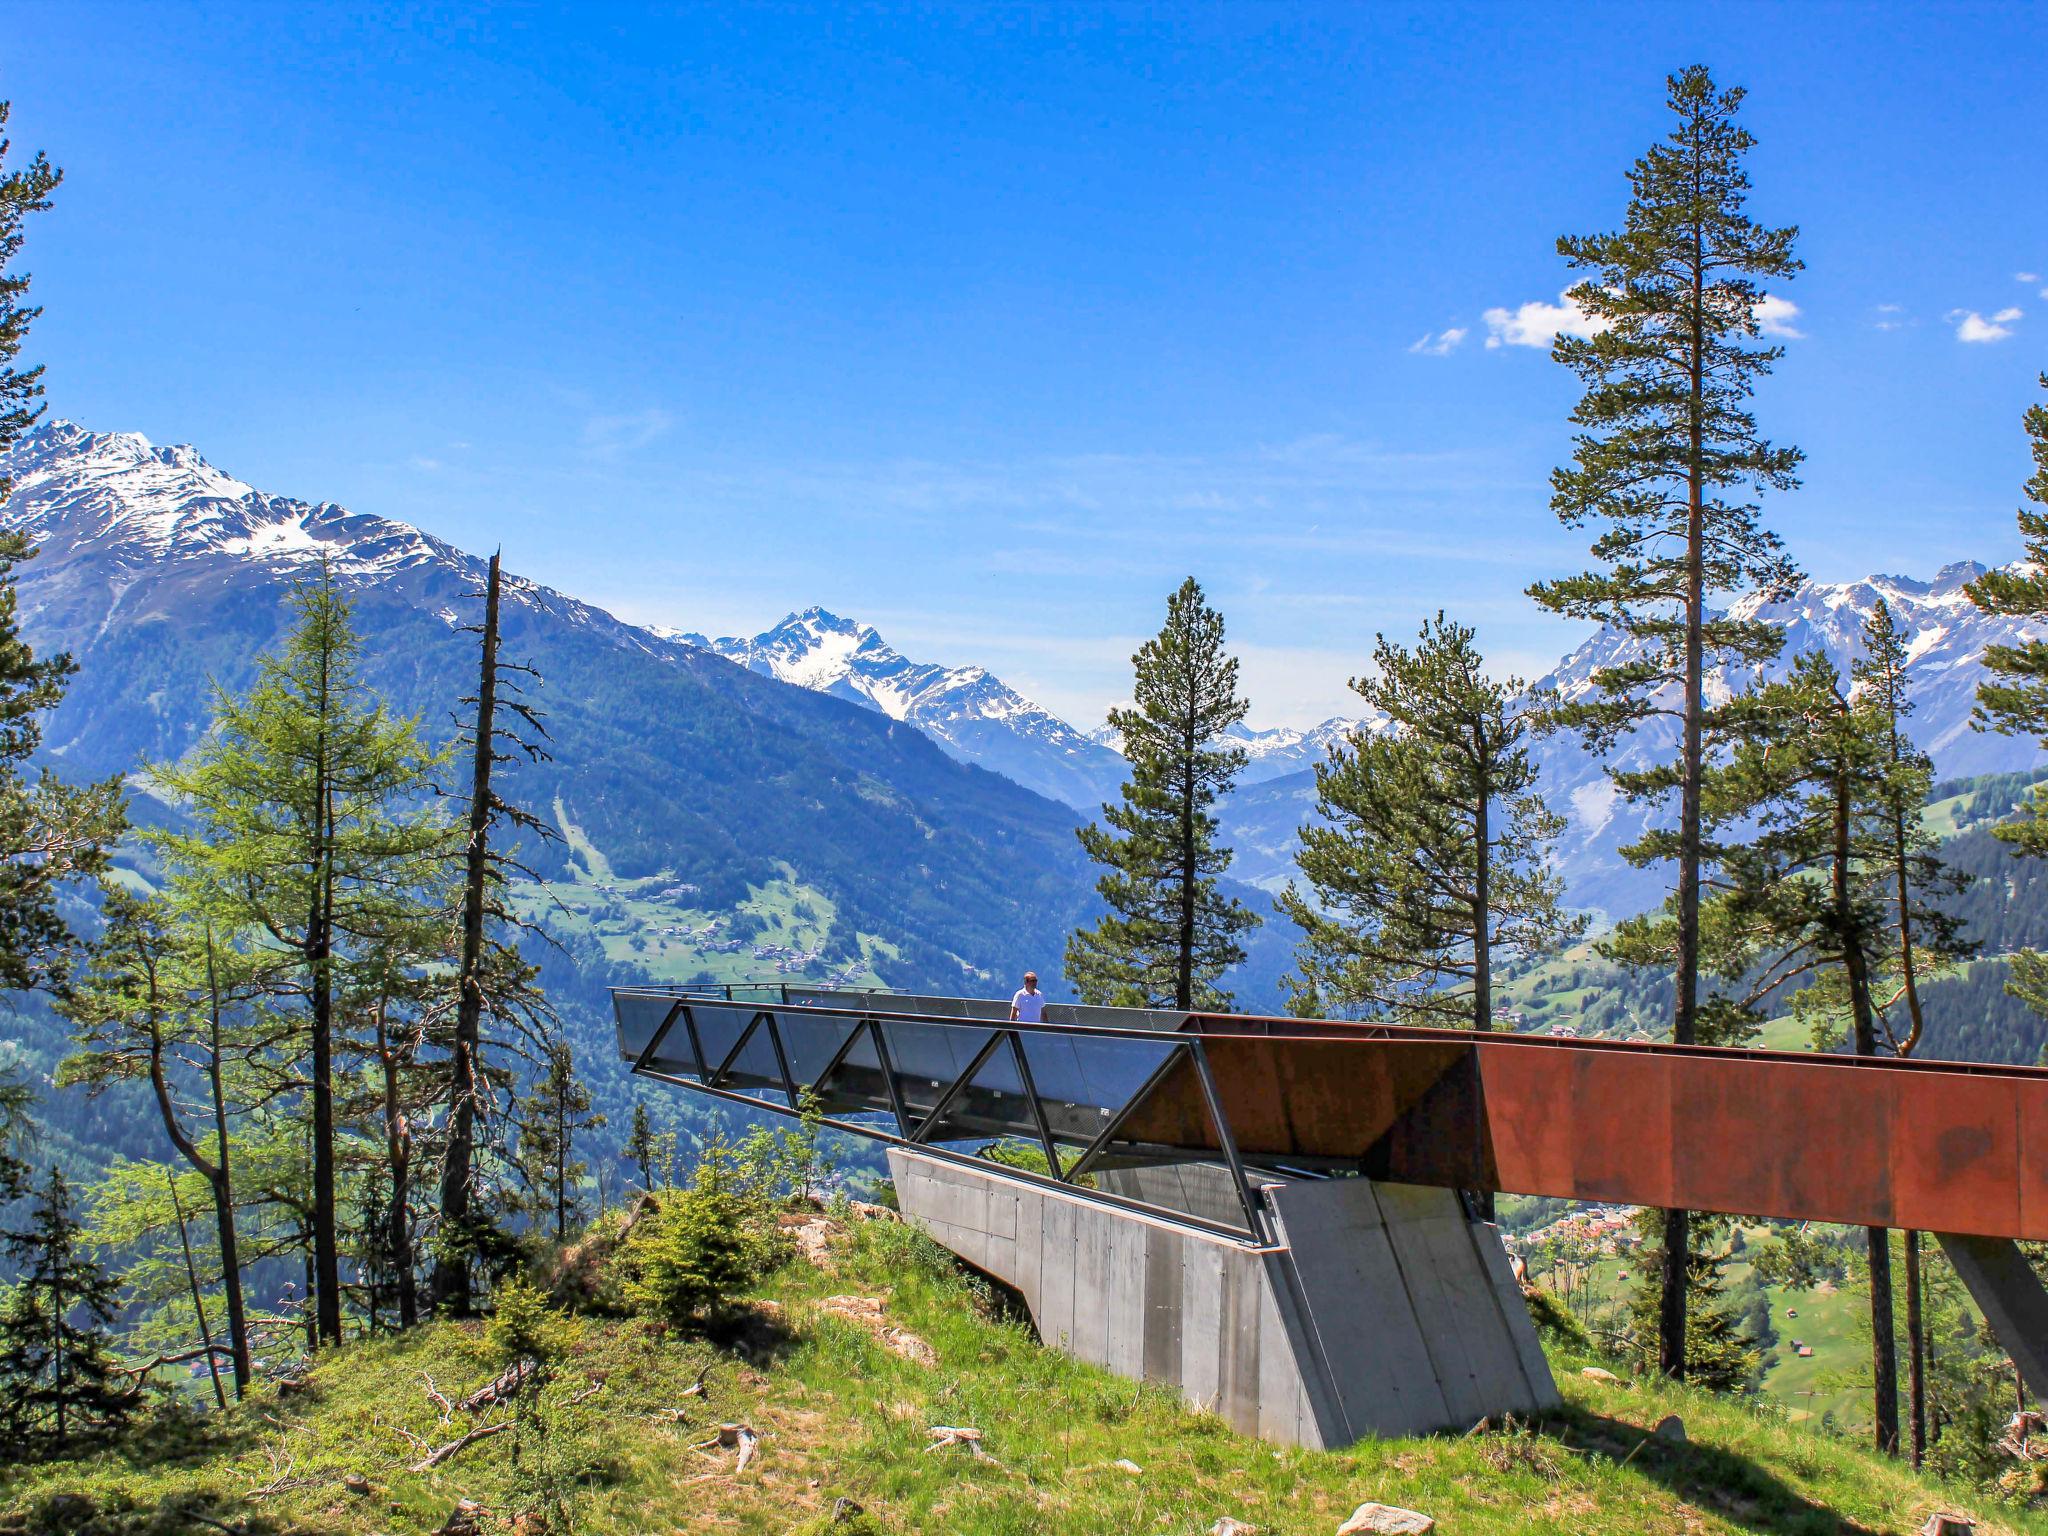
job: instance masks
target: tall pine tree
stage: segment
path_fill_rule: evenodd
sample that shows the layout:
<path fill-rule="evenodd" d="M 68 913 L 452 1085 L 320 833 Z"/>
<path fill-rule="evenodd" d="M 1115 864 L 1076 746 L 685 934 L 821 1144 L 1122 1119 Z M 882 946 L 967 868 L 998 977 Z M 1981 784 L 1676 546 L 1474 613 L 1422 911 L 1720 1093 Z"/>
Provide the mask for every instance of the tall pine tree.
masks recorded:
<path fill-rule="evenodd" d="M 1309 893 L 1290 887 L 1278 904 L 1303 931 L 1296 996 L 1348 1014 L 1397 1016 L 1407 1021 L 1491 1029 L 1495 972 L 1504 961 L 1547 952 L 1584 928 L 1562 905 L 1562 885 L 1547 857 L 1563 823 L 1540 799 L 1527 722 L 1516 706 L 1524 684 L 1488 678 L 1472 630 L 1437 614 L 1412 651 L 1377 637 L 1374 674 L 1350 684 L 1381 724 L 1362 727 L 1317 766 L 1318 816 L 1301 829 L 1297 861 Z"/>
<path fill-rule="evenodd" d="M 1729 730 L 1727 712 L 1707 700 L 1709 666 L 1760 663 L 1777 653 L 1780 631 L 1715 606 L 1742 591 L 1788 592 L 1798 574 L 1758 517 L 1756 493 L 1795 486 L 1800 454 L 1763 439 L 1746 402 L 1782 350 L 1758 344 L 1762 283 L 1793 276 L 1795 228 L 1766 228 L 1748 217 L 1744 158 L 1754 139 L 1735 122 L 1743 92 L 1717 89 L 1706 68 L 1694 66 L 1668 79 L 1672 133 L 1634 164 L 1624 226 L 1616 232 L 1560 239 L 1559 252 L 1586 276 L 1570 293 L 1594 334 L 1558 336 L 1553 355 L 1584 381 L 1573 463 L 1554 472 L 1552 508 L 1569 528 L 1596 523 L 1592 569 L 1530 589 L 1538 603 L 1562 615 L 1595 622 L 1635 642 L 1631 659 L 1598 672 L 1590 696 L 1552 703 L 1549 723 L 1576 731 L 1602 755 L 1652 723 L 1669 754 L 1649 767 L 1612 773 L 1618 788 L 1631 799 L 1675 809 L 1675 817 L 1625 851 L 1633 862 L 1675 864 L 1673 1041 L 1698 1041 L 1701 871 L 1714 852 L 1702 842 L 1702 774 Z M 1688 1212 L 1671 1210 L 1664 1218 L 1658 1364 L 1667 1374 L 1683 1376 L 1690 1253 Z"/>
<path fill-rule="evenodd" d="M 416 722 L 392 717 L 357 676 L 361 643 L 329 563 L 317 578 L 294 590 L 295 625 L 279 651 L 260 659 L 257 679 L 245 697 L 219 694 L 213 728 L 186 762 L 151 770 L 156 785 L 188 807 L 193 828 L 157 840 L 173 875 L 174 898 L 215 932 L 234 936 L 266 961 L 275 999 L 301 1022 L 311 1156 L 311 1224 L 314 1336 L 321 1344 L 338 1344 L 342 1338 L 337 1093 L 343 1030 L 335 1005 L 361 967 L 383 965 L 392 934 L 433 908 L 448 836 L 429 795 L 438 758 L 420 740 Z"/>
<path fill-rule="evenodd" d="M 1108 868 L 1096 886 L 1109 909 L 1094 927 L 1074 932 L 1066 946 L 1065 970 L 1084 1001 L 1099 1004 L 1204 1009 L 1227 1008 L 1230 997 L 1216 986 L 1222 974 L 1245 956 L 1238 939 L 1261 920 L 1218 886 L 1232 852 L 1218 843 L 1215 804 L 1231 788 L 1247 757 L 1225 734 L 1244 719 L 1248 706 L 1238 695 L 1238 663 L 1224 651 L 1224 622 L 1191 576 L 1169 598 L 1164 628 L 1134 655 L 1134 706 L 1109 712 L 1109 725 L 1121 735 L 1130 772 L 1118 805 L 1104 805 L 1101 820 L 1077 834 L 1092 859 Z"/>

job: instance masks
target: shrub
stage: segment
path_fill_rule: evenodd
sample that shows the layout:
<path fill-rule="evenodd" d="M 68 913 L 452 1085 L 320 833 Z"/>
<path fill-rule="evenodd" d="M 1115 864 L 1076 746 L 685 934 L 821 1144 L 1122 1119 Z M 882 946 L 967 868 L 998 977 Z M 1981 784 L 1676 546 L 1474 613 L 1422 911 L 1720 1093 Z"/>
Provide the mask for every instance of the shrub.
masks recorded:
<path fill-rule="evenodd" d="M 764 1270 L 771 1250 L 758 1226 L 759 1211 L 741 1187 L 729 1152 L 715 1147 L 707 1152 L 687 1189 L 665 1196 L 659 1208 L 636 1224 L 625 1248 L 628 1278 L 624 1294 L 631 1305 L 673 1324 L 687 1323 L 703 1311 L 719 1311 Z"/>

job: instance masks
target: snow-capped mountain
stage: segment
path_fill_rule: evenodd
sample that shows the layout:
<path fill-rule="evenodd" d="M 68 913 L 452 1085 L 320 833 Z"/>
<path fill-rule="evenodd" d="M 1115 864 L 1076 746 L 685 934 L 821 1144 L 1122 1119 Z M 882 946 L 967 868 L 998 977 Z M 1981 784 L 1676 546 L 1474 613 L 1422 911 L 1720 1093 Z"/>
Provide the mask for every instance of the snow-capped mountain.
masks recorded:
<path fill-rule="evenodd" d="M 1359 728 L 1376 729 L 1382 720 L 1359 717 L 1333 717 L 1305 730 L 1289 727 L 1255 730 L 1239 724 L 1228 733 L 1247 754 L 1247 765 L 1239 778 L 1239 785 L 1247 787 L 1306 770 L 1327 757 L 1330 746 Z"/>
<path fill-rule="evenodd" d="M 711 638 L 669 631 L 660 632 L 785 682 L 860 703 L 920 729 L 954 757 L 998 772 L 1048 797 L 1090 812 L 1121 785 L 1125 766 L 1116 753 L 1030 701 L 980 666 L 950 667 L 907 659 L 870 627 L 812 606 L 753 638 Z"/>
<path fill-rule="evenodd" d="M 1308 770 L 1327 755 L 1332 744 L 1367 722 L 1358 717 L 1332 717 L 1310 728 L 1281 727 L 1254 729 L 1241 723 L 1228 728 L 1224 734 L 1245 752 L 1246 762 L 1236 781 L 1240 789 Z M 1121 734 L 1107 722 L 1087 733 L 1089 738 L 1120 755 L 1123 749 Z"/>
<path fill-rule="evenodd" d="M 264 493 L 213 466 L 191 446 L 158 447 L 136 433 L 97 433 L 60 419 L 25 434 L 0 461 L 13 490 L 0 508 L 0 527 L 24 533 L 38 549 L 28 613 L 67 649 L 121 621 L 170 616 L 188 598 L 216 606 L 231 600 L 236 584 L 264 586 L 310 575 L 324 557 L 345 588 L 398 590 L 456 625 L 466 596 L 480 588 L 488 563 L 400 521 Z M 596 631 L 615 644 L 655 655 L 674 655 L 674 644 L 540 584 L 508 575 L 502 584 L 510 606 Z M 136 613 L 137 602 L 154 605 L 156 612 Z"/>
<path fill-rule="evenodd" d="M 544 758 L 509 754 L 498 787 L 574 836 L 521 850 L 544 878 L 667 879 L 692 886 L 714 910 L 732 910 L 769 882 L 790 881 L 818 892 L 841 959 L 866 951 L 884 979 L 917 991 L 961 986 L 963 970 L 994 977 L 1031 961 L 1052 976 L 1064 937 L 1088 910 L 1092 883 L 1070 809 L 953 760 L 921 731 L 871 710 L 754 673 L 697 647 L 655 634 L 535 582 L 507 575 L 502 616 L 506 656 L 536 671 L 517 681 L 550 734 Z M 20 630 L 39 655 L 70 652 L 77 670 L 47 725 L 43 756 L 73 783 L 127 775 L 133 816 L 145 825 L 176 816 L 177 808 L 151 799 L 137 768 L 183 757 L 212 720 L 218 689 L 242 691 L 292 626 L 291 590 L 326 564 L 353 607 L 362 684 L 434 741 L 446 741 L 475 680 L 480 589 L 488 562 L 396 520 L 262 492 L 184 448 L 55 421 L 24 434 L 0 456 L 0 529 L 21 532 L 40 549 L 12 571 Z M 645 974 L 638 944 L 626 957 L 591 946 L 565 951 L 563 981 L 592 1010 L 605 983 Z"/>
<path fill-rule="evenodd" d="M 1931 580 L 1879 574 L 1854 582 L 1805 584 L 1786 599 L 1771 602 L 1750 594 L 1731 605 L 1730 613 L 1779 625 L 1786 634 L 1784 649 L 1765 677 L 1785 676 L 1797 655 L 1823 650 L 1846 679 L 1853 661 L 1864 654 L 1862 631 L 1881 597 L 1906 635 L 1914 711 L 1908 729 L 1944 778 L 2025 769 L 2042 761 L 2031 741 L 1974 730 L 1970 721 L 1984 648 L 2048 634 L 2042 627 L 1981 613 L 1964 589 L 1987 569 L 1975 561 L 1945 565 Z M 1545 794 L 1570 823 L 1561 857 L 1572 878 L 1574 900 L 1620 912 L 1654 902 L 1659 875 L 1631 870 L 1615 850 L 1644 826 L 1641 812 L 1619 800 L 1601 764 L 1588 757 L 1575 740 L 1559 736 L 1543 742 L 1538 749 Z M 1583 643 L 1534 686 L 1577 698 L 1592 690 L 1596 673 L 1639 656 L 1640 643 L 1605 629 Z M 1666 756 L 1675 737 L 1671 721 L 1652 720 L 1620 749 L 1615 760 L 1625 767 Z M 1723 696 L 1756 680 L 1722 668 L 1707 677 L 1709 695 Z"/>

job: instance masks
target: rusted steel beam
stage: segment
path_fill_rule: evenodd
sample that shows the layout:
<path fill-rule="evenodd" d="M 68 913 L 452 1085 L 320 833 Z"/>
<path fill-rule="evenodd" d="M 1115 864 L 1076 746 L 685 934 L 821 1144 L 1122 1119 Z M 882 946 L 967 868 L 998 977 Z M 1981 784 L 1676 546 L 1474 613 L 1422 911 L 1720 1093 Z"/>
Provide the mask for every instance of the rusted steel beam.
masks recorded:
<path fill-rule="evenodd" d="M 1238 1149 L 1251 1161 L 1349 1166 L 1388 1181 L 2002 1237 L 2048 1239 L 2048 1070 L 1588 1042 L 1445 1031 L 1320 1029 L 1310 1036 L 1261 1033 L 1247 1021 L 1199 1019 L 1189 1025 L 1202 1035 Z M 1187 1069 L 1167 1076 L 1127 1118 L 1121 1134 L 1151 1144 L 1217 1151 L 1195 1075 Z"/>

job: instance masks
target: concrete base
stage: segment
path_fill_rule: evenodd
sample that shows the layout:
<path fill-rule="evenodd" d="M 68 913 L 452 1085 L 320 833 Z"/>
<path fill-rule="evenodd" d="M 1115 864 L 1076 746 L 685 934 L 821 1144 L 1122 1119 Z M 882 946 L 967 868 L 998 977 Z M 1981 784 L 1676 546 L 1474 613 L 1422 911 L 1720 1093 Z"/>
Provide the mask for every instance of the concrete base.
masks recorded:
<path fill-rule="evenodd" d="M 1267 1184 L 1260 1191 L 1277 1237 L 1273 1247 L 1255 1247 L 1165 1219 L 1136 1214 L 1009 1175 L 891 1147 L 888 1156 L 903 1214 L 961 1257 L 1022 1293 L 1045 1343 L 1133 1379 L 1166 1382 L 1240 1431 L 1287 1443 L 1332 1449 L 1362 1438 L 1468 1428 L 1482 1418 L 1532 1414 L 1557 1403 L 1556 1389 L 1495 1228 L 1469 1221 L 1452 1192 L 1350 1178 Z"/>
<path fill-rule="evenodd" d="M 2048 1295 L 2024 1255 L 2012 1240 L 1936 1233 L 1941 1248 L 1985 1316 L 1995 1336 L 2011 1356 L 2029 1395 L 2041 1406 L 2048 1409 Z"/>

